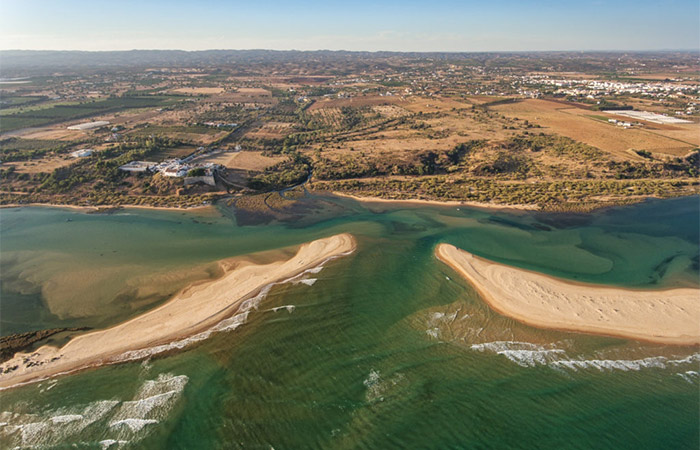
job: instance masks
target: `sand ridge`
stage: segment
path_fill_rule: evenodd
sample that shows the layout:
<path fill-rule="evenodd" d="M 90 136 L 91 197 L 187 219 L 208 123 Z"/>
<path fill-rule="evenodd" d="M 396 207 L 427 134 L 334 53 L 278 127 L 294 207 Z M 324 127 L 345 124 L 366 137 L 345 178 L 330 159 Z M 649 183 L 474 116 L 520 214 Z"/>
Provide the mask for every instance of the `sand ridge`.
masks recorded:
<path fill-rule="evenodd" d="M 447 244 L 439 244 L 435 251 L 437 258 L 454 269 L 474 286 L 488 304 L 499 313 L 529 325 L 536 327 L 628 338 L 666 344 L 683 345 L 700 345 L 700 289 L 682 288 L 663 290 L 636 290 L 573 282 L 489 261 Z"/>
<path fill-rule="evenodd" d="M 242 263 L 219 279 L 185 288 L 165 304 L 116 326 L 78 336 L 59 349 L 52 346 L 44 346 L 32 353 L 18 353 L 11 359 L 0 365 L 0 388 L 6 388 L 89 367 L 114 362 L 119 355 L 188 337 L 207 329 L 233 314 L 244 301 L 253 297 L 268 285 L 288 279 L 320 265 L 330 259 L 346 255 L 354 251 L 356 247 L 355 239 L 349 234 L 339 234 L 303 244 L 292 258 L 267 264 Z"/>

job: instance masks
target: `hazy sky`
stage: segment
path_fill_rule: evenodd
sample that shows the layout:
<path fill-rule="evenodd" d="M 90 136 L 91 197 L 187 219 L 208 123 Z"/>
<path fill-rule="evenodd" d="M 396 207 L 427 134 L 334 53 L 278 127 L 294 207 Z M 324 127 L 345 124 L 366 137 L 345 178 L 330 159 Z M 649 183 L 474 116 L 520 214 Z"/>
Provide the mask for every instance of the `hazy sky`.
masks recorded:
<path fill-rule="evenodd" d="M 300 49 L 428 51 L 609 50 L 698 49 L 700 45 L 700 2 L 696 0 L 599 0 L 595 1 L 543 0 L 449 0 L 401 1 L 363 0 L 327 1 L 311 0 L 300 1 L 250 0 L 245 1 L 121 0 L 0 0 L 0 49 L 120 50 L 137 49 Z"/>

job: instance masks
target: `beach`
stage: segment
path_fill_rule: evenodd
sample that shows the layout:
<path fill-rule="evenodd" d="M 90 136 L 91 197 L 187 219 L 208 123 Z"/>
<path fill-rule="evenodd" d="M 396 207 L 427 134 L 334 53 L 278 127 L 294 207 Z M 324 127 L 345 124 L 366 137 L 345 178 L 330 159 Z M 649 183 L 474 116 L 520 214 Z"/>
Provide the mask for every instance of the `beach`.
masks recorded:
<path fill-rule="evenodd" d="M 435 251 L 436 257 L 449 266 L 470 282 L 492 309 L 499 313 L 531 326 L 542 328 L 628 338 L 657 343 L 679 345 L 700 345 L 700 289 L 684 288 L 661 290 L 636 290 L 573 282 L 489 261 L 447 244 L 439 244 Z"/>
<path fill-rule="evenodd" d="M 210 282 L 194 285 L 184 289 L 164 304 L 150 311 L 116 326 L 78 336 L 62 347 L 44 346 L 31 353 L 18 353 L 11 359 L 0 365 L 0 388 L 7 388 L 86 368 L 118 361 L 120 355 L 165 344 L 194 335 L 210 328 L 236 313 L 246 300 L 253 298 L 270 285 L 301 275 L 306 271 L 318 267 L 327 261 L 353 252 L 356 246 L 354 237 L 345 233 L 303 244 L 291 259 L 261 265 L 243 261 L 235 262 L 222 277 Z"/>
<path fill-rule="evenodd" d="M 215 208 L 211 204 L 181 207 L 176 206 L 174 207 L 139 205 L 131 205 L 127 204 L 119 205 L 104 205 L 88 206 L 68 204 L 38 203 L 27 203 L 23 204 L 17 203 L 12 203 L 8 204 L 0 205 L 0 209 L 4 209 L 28 207 L 45 207 L 69 209 L 84 212 L 98 212 L 101 210 L 137 209 L 150 210 L 175 211 L 201 211 Z"/>
<path fill-rule="evenodd" d="M 378 197 L 351 195 L 333 190 L 332 194 L 339 197 L 349 198 L 364 203 L 380 203 L 403 204 L 423 205 L 444 206 L 458 206 L 480 208 L 491 210 L 537 210 L 541 209 L 538 205 L 530 204 L 503 204 L 467 201 L 443 200 L 407 199 L 389 199 Z"/>

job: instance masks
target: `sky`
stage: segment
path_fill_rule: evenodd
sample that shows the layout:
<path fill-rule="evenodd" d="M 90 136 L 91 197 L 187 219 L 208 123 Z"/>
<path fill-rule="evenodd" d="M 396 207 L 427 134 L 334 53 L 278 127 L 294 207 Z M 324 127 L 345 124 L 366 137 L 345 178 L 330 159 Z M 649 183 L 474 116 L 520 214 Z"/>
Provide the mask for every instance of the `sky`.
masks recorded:
<path fill-rule="evenodd" d="M 300 1 L 262 0 L 230 1 L 184 0 L 0 0 L 0 49 L 56 50 L 209 49 L 236 49 L 398 51 L 499 51 L 700 49 L 700 0 L 578 0 L 460 0 L 389 1 L 377 0 L 304 0 Z"/>

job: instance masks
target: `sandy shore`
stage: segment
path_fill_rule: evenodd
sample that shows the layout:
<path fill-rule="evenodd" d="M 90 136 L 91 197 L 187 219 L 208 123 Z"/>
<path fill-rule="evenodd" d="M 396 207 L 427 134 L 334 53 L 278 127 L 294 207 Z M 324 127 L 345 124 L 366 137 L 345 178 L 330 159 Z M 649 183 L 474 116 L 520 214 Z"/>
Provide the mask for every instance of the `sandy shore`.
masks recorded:
<path fill-rule="evenodd" d="M 208 329 L 235 313 L 244 301 L 253 297 L 270 284 L 288 279 L 320 265 L 330 259 L 351 253 L 355 248 L 355 239 L 347 233 L 303 244 L 291 259 L 262 265 L 242 262 L 219 279 L 186 288 L 166 303 L 146 313 L 111 328 L 84 334 L 73 339 L 61 348 L 45 346 L 30 354 L 18 353 L 10 360 L 0 365 L 0 388 L 6 388 L 85 368 L 117 361 L 124 353 L 153 347 L 191 336 Z"/>
<path fill-rule="evenodd" d="M 700 289 L 682 288 L 666 290 L 635 290 L 572 282 L 533 272 L 496 263 L 480 258 L 448 244 L 440 244 L 435 251 L 437 258 L 454 269 L 470 282 L 493 309 L 506 316 L 535 327 L 613 336 L 674 345 L 700 345 Z"/>
<path fill-rule="evenodd" d="M 10 204 L 0 205 L 0 209 L 8 208 L 35 207 L 44 207 L 68 209 L 85 212 L 96 212 L 102 209 L 137 209 L 152 210 L 175 211 L 193 211 L 214 208 L 212 204 L 183 207 L 170 207 L 139 205 L 109 205 L 87 206 L 64 204 L 38 203 L 15 204 Z"/>
<path fill-rule="evenodd" d="M 333 191 L 332 194 L 339 197 L 350 198 L 361 202 L 374 203 L 412 204 L 421 205 L 450 206 L 462 206 L 488 209 L 509 210 L 539 210 L 540 208 L 536 205 L 522 205 L 518 204 L 510 205 L 504 205 L 500 204 L 479 202 L 459 201 L 441 201 L 433 200 L 411 199 L 388 199 L 377 197 L 366 197 L 354 195 Z"/>

